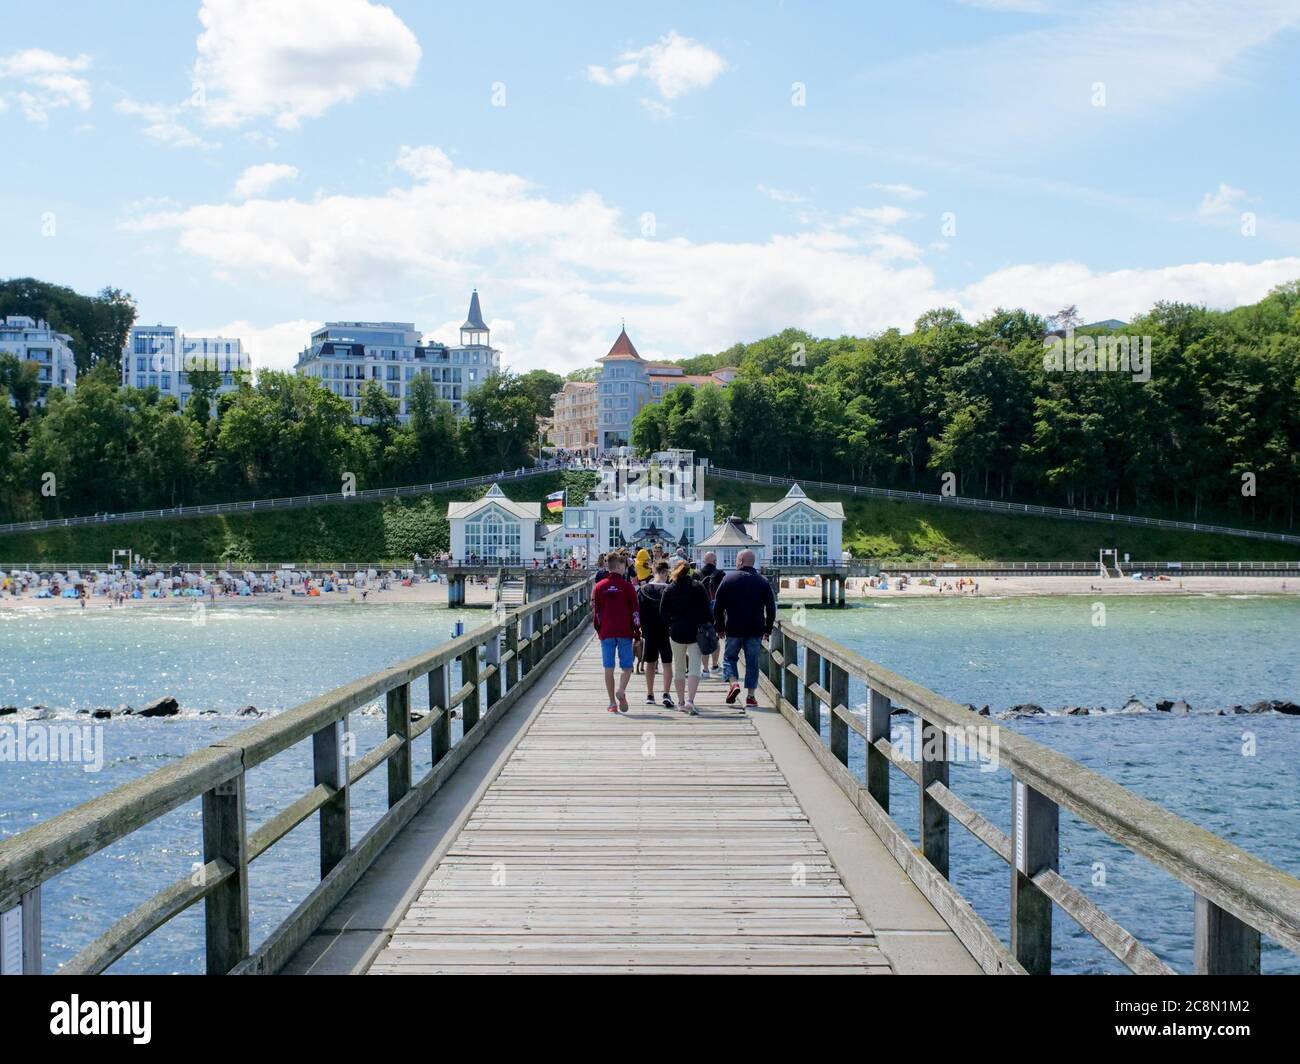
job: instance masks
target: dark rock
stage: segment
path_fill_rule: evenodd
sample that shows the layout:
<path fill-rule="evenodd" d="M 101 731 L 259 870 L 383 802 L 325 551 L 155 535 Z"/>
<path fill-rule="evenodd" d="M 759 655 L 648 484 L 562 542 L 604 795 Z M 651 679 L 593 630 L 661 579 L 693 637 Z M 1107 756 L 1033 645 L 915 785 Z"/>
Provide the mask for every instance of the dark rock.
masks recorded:
<path fill-rule="evenodd" d="M 414 710 L 411 711 L 409 716 L 410 722 L 415 723 L 422 719 L 426 714 L 424 711 Z"/>
<path fill-rule="evenodd" d="M 117 706 L 117 713 L 120 715 L 134 715 L 136 711 L 129 705 L 124 703 Z"/>
<path fill-rule="evenodd" d="M 103 706 L 93 711 L 92 717 L 95 719 L 109 719 L 112 715 L 112 710 Z"/>
<path fill-rule="evenodd" d="M 1271 711 L 1274 704 L 1270 701 L 1264 700 L 1254 703 L 1243 711 L 1250 714 L 1263 713 Z"/>
<path fill-rule="evenodd" d="M 174 697 L 167 696 L 150 703 L 138 711 L 137 715 L 144 717 L 164 717 L 173 716 L 179 713 L 179 704 Z"/>
<path fill-rule="evenodd" d="M 1155 710 L 1162 712 L 1170 712 L 1174 703 L 1170 700 L 1160 700 L 1155 703 Z"/>
<path fill-rule="evenodd" d="M 0 716 L 12 715 L 18 711 L 16 706 L 9 705 L 7 706 L 0 706 Z"/>
<path fill-rule="evenodd" d="M 238 717 L 259 717 L 263 714 L 255 705 L 246 705 L 234 714 Z"/>
<path fill-rule="evenodd" d="M 1047 714 L 1042 706 L 1036 704 L 1028 703 L 1026 704 L 1018 704 L 1011 707 L 1009 711 L 1013 714 L 1024 717 L 1043 715 Z"/>
<path fill-rule="evenodd" d="M 990 716 L 991 712 L 990 707 L 987 703 L 981 707 L 979 711 L 979 715 L 986 716 Z"/>
<path fill-rule="evenodd" d="M 1065 707 L 1062 711 L 1062 715 L 1071 716 L 1090 715 L 1090 708 L 1082 706 Z"/>
<path fill-rule="evenodd" d="M 1131 698 L 1118 712 L 1125 715 L 1143 714 L 1151 711 L 1139 700 L 1135 698 Z"/>
<path fill-rule="evenodd" d="M 896 705 L 891 708 L 891 715 L 899 715 L 911 712 L 905 708 Z"/>
<path fill-rule="evenodd" d="M 1300 715 L 1300 705 L 1294 702 L 1282 700 L 1274 700 L 1272 707 L 1276 712 L 1282 713 L 1288 715 Z"/>

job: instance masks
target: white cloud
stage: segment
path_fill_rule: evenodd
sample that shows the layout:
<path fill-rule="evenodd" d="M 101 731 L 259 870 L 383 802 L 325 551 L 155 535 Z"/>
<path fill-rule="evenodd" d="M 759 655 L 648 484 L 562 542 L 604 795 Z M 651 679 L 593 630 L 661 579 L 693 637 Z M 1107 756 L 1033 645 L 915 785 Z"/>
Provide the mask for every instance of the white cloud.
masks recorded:
<path fill-rule="evenodd" d="M 915 200 L 923 197 L 925 192 L 903 183 L 871 183 L 870 188 L 901 199 L 908 200 Z"/>
<path fill-rule="evenodd" d="M 317 118 L 331 107 L 364 93 L 411 84 L 422 54 L 414 34 L 390 7 L 359 0 L 205 0 L 198 16 L 204 28 L 198 39 L 194 75 L 206 99 L 206 118 L 216 126 L 235 126 L 254 119 L 271 118 L 282 128 L 296 128 L 304 118 Z"/>
<path fill-rule="evenodd" d="M 59 55 L 40 48 L 29 48 L 0 57 L 0 80 L 17 83 L 18 88 L 4 94 L 18 104 L 26 119 L 41 125 L 47 124 L 50 111 L 65 108 L 90 109 L 92 101 L 90 82 L 79 74 L 91 66 L 91 57 L 83 54 L 73 57 Z"/>
<path fill-rule="evenodd" d="M 761 183 L 755 187 L 761 193 L 776 202 L 788 204 L 796 204 L 804 202 L 804 197 L 793 191 L 767 186 Z"/>
<path fill-rule="evenodd" d="M 328 318 L 392 316 L 444 338 L 454 338 L 467 292 L 477 285 L 487 310 L 508 309 L 510 319 L 493 323 L 512 369 L 542 366 L 562 371 L 589 364 L 607 350 L 622 317 L 646 357 L 675 357 L 724 347 L 795 325 L 820 335 L 866 334 L 893 326 L 907 327 L 922 311 L 953 304 L 974 318 L 1002 304 L 1047 312 L 1074 302 L 1089 316 L 1130 318 L 1160 299 L 1184 299 L 1225 307 L 1259 299 L 1275 284 L 1300 276 L 1300 258 L 1248 263 L 1204 263 L 1098 273 L 1076 262 L 1032 264 L 1000 270 L 960 289 L 940 287 L 922 249 L 881 225 L 895 217 L 876 208 L 843 216 L 855 222 L 836 229 L 814 219 L 808 231 L 740 242 L 642 238 L 637 224 L 591 192 L 566 201 L 552 198 L 519 175 L 459 168 L 437 147 L 403 148 L 396 163 L 404 182 L 379 194 L 217 203 L 142 213 L 123 225 L 130 230 L 174 235 L 184 252 L 212 263 L 214 275 L 233 284 L 281 285 L 293 304 L 313 306 Z M 249 329 L 230 323 L 222 331 L 244 337 L 261 365 L 280 365 L 304 345 L 310 324 L 298 322 L 284 339 L 264 329 L 254 348 Z M 435 291 L 441 326 L 417 321 Z M 239 264 L 238 275 L 223 272 L 231 261 Z"/>
<path fill-rule="evenodd" d="M 246 199 L 261 195 L 265 193 L 278 182 L 298 177 L 298 169 L 290 164 L 274 163 L 265 163 L 250 166 L 244 170 L 236 182 L 233 193 L 236 197 Z"/>
<path fill-rule="evenodd" d="M 119 113 L 142 119 L 142 130 L 146 136 L 169 147 L 187 149 L 211 150 L 221 146 L 206 140 L 191 129 L 181 120 L 186 112 L 186 105 L 168 105 L 137 101 L 129 97 L 124 97 L 114 106 Z"/>
<path fill-rule="evenodd" d="M 612 68 L 595 65 L 587 66 L 588 80 L 603 86 L 620 85 L 639 77 L 653 82 L 662 98 L 670 100 L 694 90 L 706 87 L 729 68 L 726 60 L 711 48 L 695 40 L 671 31 L 658 41 L 642 48 L 622 53 Z"/>
<path fill-rule="evenodd" d="M 1198 214 L 1205 217 L 1235 213 L 1243 206 L 1248 194 L 1243 190 L 1235 188 L 1221 182 L 1216 192 L 1204 194 L 1201 203 L 1198 208 Z"/>

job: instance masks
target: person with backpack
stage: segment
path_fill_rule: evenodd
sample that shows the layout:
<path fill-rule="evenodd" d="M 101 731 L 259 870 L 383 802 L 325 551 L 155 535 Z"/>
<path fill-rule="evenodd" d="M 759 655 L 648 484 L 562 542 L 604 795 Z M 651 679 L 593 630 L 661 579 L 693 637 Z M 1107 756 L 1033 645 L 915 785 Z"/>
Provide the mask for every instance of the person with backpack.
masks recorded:
<path fill-rule="evenodd" d="M 717 557 L 715 552 L 709 551 L 703 555 L 703 564 L 698 571 L 697 575 L 709 595 L 711 610 L 716 596 L 717 589 L 725 574 L 717 566 Z M 703 664 L 702 671 L 702 679 L 708 679 L 719 671 L 719 658 L 721 642 L 711 656 L 711 662 L 706 660 Z"/>
<path fill-rule="evenodd" d="M 725 701 L 730 705 L 735 703 L 740 693 L 739 672 L 739 657 L 743 649 L 745 660 L 744 687 L 746 691 L 745 707 L 756 707 L 757 703 L 755 692 L 759 682 L 761 643 L 770 635 L 776 620 L 775 598 L 770 584 L 755 568 L 756 557 L 753 550 L 741 550 L 737 560 L 737 569 L 727 574 L 720 583 L 714 604 L 715 625 L 720 638 L 725 638 L 724 678 L 731 683 Z"/>
<path fill-rule="evenodd" d="M 633 641 L 640 636 L 640 618 L 636 591 L 624 575 L 627 560 L 622 554 L 612 553 L 607 558 L 608 575 L 593 586 L 592 609 L 593 623 L 600 641 L 606 689 L 609 697 L 608 713 L 627 713 L 629 708 L 626 692 L 633 671 Z M 616 689 L 614 674 L 616 656 L 622 675 Z"/>
<path fill-rule="evenodd" d="M 692 576 L 690 564 L 686 559 L 679 559 L 672 571 L 669 586 L 662 596 L 661 617 L 668 630 L 672 648 L 673 668 L 678 700 L 683 712 L 689 715 L 699 715 L 694 702 L 700 680 L 701 660 L 699 637 L 701 626 L 713 624 L 707 592 L 702 584 Z"/>
<path fill-rule="evenodd" d="M 662 599 L 669 586 L 670 564 L 662 560 L 654 564 L 652 571 L 653 580 L 642 583 L 638 588 L 638 602 L 642 625 L 642 656 L 647 690 L 645 705 L 655 705 L 655 676 L 659 663 L 663 664 L 663 688 L 662 705 L 666 708 L 676 708 L 670 693 L 673 683 L 673 651 L 668 629 L 661 616 Z"/>

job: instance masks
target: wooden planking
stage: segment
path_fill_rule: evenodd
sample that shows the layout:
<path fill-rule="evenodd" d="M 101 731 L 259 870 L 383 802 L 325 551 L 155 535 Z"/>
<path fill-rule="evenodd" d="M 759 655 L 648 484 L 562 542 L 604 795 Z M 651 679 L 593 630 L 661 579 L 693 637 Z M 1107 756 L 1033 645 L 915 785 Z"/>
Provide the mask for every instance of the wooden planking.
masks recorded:
<path fill-rule="evenodd" d="M 597 645 L 594 640 L 580 653 L 371 967 L 371 974 L 566 973 L 763 973 L 888 974 L 891 969 L 804 813 L 748 717 L 723 703 L 724 686 L 716 679 L 701 684 L 698 718 L 643 704 L 644 679 L 633 676 L 629 715 L 607 714 Z"/>

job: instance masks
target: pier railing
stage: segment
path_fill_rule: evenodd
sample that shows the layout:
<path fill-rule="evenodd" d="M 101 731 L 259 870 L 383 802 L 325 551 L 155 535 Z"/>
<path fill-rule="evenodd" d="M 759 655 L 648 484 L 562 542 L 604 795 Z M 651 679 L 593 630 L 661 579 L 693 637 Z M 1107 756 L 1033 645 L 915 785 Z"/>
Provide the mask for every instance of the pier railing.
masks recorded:
<path fill-rule="evenodd" d="M 937 694 L 801 626 L 779 622 L 764 653 L 764 683 L 782 713 L 908 874 L 987 972 L 1046 974 L 1052 970 L 1052 908 L 1059 908 L 1135 974 L 1175 974 L 1173 969 L 1059 874 L 1059 810 L 1063 808 L 1180 881 L 1194 892 L 1193 961 L 1197 974 L 1259 974 L 1262 934 L 1300 954 L 1300 880 L 1061 754 Z M 1010 867 L 1010 944 L 1004 944 L 949 882 L 949 829 L 954 820 Z M 949 757 L 958 746 L 996 750 L 997 764 L 1011 773 L 1009 836 L 950 789 Z M 916 785 L 919 797 L 919 847 L 889 815 L 891 765 Z M 920 747 L 915 758 L 891 742 L 890 719 L 896 705 L 920 718 Z M 864 779 L 849 769 L 849 731 L 857 732 L 865 744 Z M 850 679 L 866 684 L 868 698 L 864 720 L 849 709 Z M 996 747 L 982 739 L 980 729 L 998 728 Z M 822 740 L 822 712 L 829 716 L 829 743 Z"/>
<path fill-rule="evenodd" d="M 201 799 L 203 864 L 191 875 L 174 882 L 120 919 L 59 969 L 62 974 L 99 974 L 162 925 L 200 901 L 205 905 L 206 970 L 209 974 L 274 972 L 284 965 L 403 826 L 429 801 L 503 714 L 586 625 L 590 614 L 590 579 L 524 605 L 444 645 L 319 696 L 57 816 L 0 843 L 0 914 L 19 913 L 24 972 L 40 972 L 40 895 L 42 883 L 190 801 Z M 320 882 L 255 950 L 250 945 L 248 867 L 312 815 L 319 814 Z M 245 781 L 249 770 L 309 739 L 312 743 L 315 786 L 251 832 L 246 822 Z M 387 770 L 388 809 L 360 839 L 351 839 L 350 788 L 383 765 Z M 387 737 L 361 756 L 352 758 L 347 715 L 382 697 L 387 707 Z M 412 780 L 412 750 L 420 739 L 432 745 L 432 766 L 422 779 Z M 412 721 L 411 686 L 427 676 L 430 712 Z M 453 710 L 462 718 L 462 737 L 453 746 L 451 724 Z"/>

